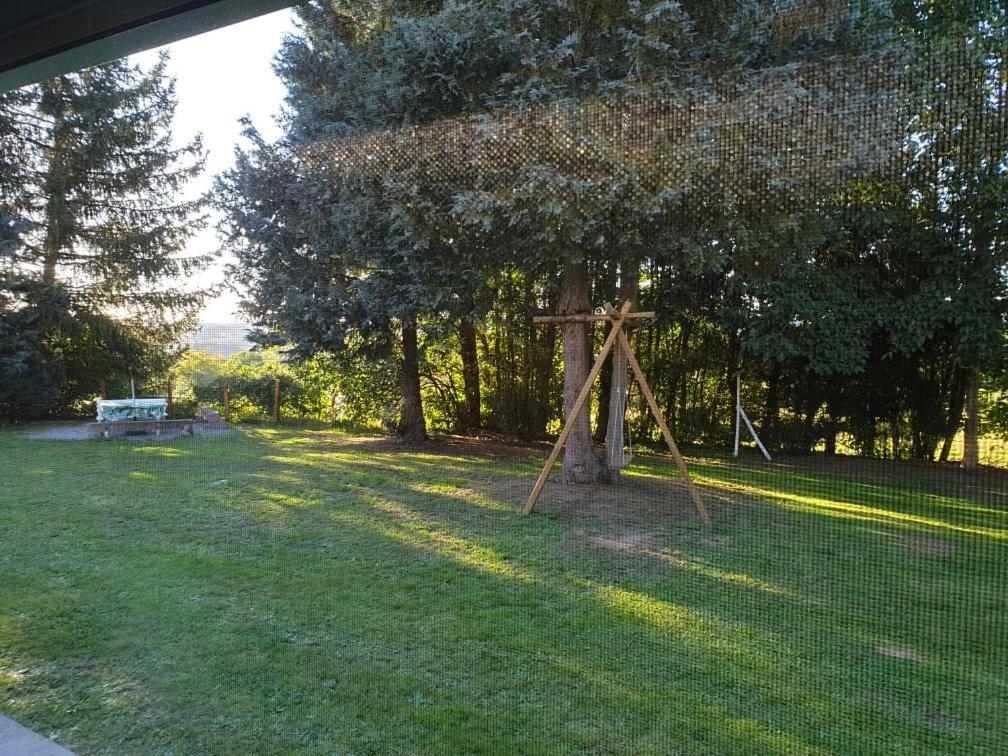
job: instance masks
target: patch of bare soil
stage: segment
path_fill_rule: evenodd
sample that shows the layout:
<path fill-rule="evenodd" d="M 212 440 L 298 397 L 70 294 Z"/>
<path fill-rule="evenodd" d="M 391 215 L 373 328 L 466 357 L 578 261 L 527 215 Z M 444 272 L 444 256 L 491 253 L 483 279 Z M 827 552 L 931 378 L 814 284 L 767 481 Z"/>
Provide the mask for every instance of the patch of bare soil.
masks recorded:
<path fill-rule="evenodd" d="M 351 437 L 339 439 L 339 446 L 377 453 L 400 452 L 414 450 L 432 454 L 438 453 L 489 459 L 523 459 L 532 456 L 544 456 L 550 447 L 548 443 L 525 442 L 497 434 L 474 437 L 447 435 L 434 437 L 421 445 L 412 445 L 399 442 L 390 437 Z"/>
<path fill-rule="evenodd" d="M 24 433 L 24 437 L 33 440 L 85 441 L 90 439 L 88 427 L 90 423 L 74 423 L 72 424 L 62 424 L 42 425 L 33 427 Z"/>
<path fill-rule="evenodd" d="M 92 422 L 77 423 L 52 423 L 33 426 L 24 432 L 24 437 L 31 440 L 56 441 L 96 441 L 91 432 Z M 119 436 L 111 440 L 133 442 L 151 442 L 172 440 L 187 434 L 180 428 L 163 429 L 159 434 L 147 433 Z M 225 425 L 211 427 L 201 423 L 193 423 L 193 435 L 205 437 L 225 436 L 234 432 L 233 427 Z"/>
<path fill-rule="evenodd" d="M 584 549 L 599 550 L 633 558 L 639 569 L 641 557 L 649 559 L 655 569 L 664 572 L 670 566 L 680 566 L 680 552 L 671 548 L 665 537 L 658 533 L 644 530 L 601 524 L 598 530 L 591 532 L 579 527 L 569 527 L 563 538 L 561 546 L 574 552 Z"/>
<path fill-rule="evenodd" d="M 638 528 L 601 521 L 584 527 L 572 526 L 568 528 L 561 542 L 562 547 L 573 552 L 588 550 L 598 550 L 633 561 L 635 571 L 647 567 L 657 576 L 667 575 L 669 568 L 694 570 L 699 562 L 695 547 L 704 545 L 704 538 L 695 534 L 676 532 L 669 533 L 660 531 L 661 521 L 651 522 L 658 530 L 648 529 L 644 522 Z"/>
<path fill-rule="evenodd" d="M 106 670 L 99 660 L 93 657 L 88 657 L 71 661 L 66 665 L 71 669 L 79 671 L 84 671 L 92 673 L 100 673 Z"/>
<path fill-rule="evenodd" d="M 903 540 L 906 548 L 912 551 L 931 556 L 943 556 L 951 554 L 955 548 L 952 543 L 940 539 L 919 537 L 908 537 Z"/>
<path fill-rule="evenodd" d="M 234 427 L 224 424 L 211 426 L 209 423 L 194 423 L 192 427 L 194 436 L 203 437 L 218 437 L 230 435 L 235 432 Z"/>
<path fill-rule="evenodd" d="M 686 488 L 679 479 L 644 478 L 633 480 L 623 480 L 614 484 L 582 485 L 569 485 L 553 480 L 548 481 L 536 506 L 537 512 L 598 518 L 608 523 L 631 525 L 659 521 L 698 520 L 697 512 Z M 516 510 L 523 506 L 535 484 L 535 476 L 520 476 L 483 481 L 479 487 L 489 495 L 503 502 L 513 504 Z M 701 488 L 701 496 L 709 507 L 713 504 L 730 504 L 728 497 L 706 488 Z M 717 510 L 724 511 L 721 506 L 711 513 L 717 518 Z M 707 545 L 725 545 L 713 542 Z"/>
<path fill-rule="evenodd" d="M 585 541 L 590 547 L 632 553 L 650 552 L 662 548 L 663 544 L 656 534 L 629 530 L 618 530 L 609 534 L 603 535 L 585 535 Z"/>
<path fill-rule="evenodd" d="M 875 647 L 875 652 L 883 656 L 920 663 L 924 662 L 924 656 L 917 651 L 883 644 Z"/>
<path fill-rule="evenodd" d="M 456 454 L 472 455 L 500 459 L 526 458 L 530 456 L 544 456 L 553 445 L 546 442 L 530 442 L 512 438 L 500 434 L 488 433 L 477 437 L 455 436 L 443 436 L 435 438 L 431 443 L 435 448 L 441 448 Z"/>
<path fill-rule="evenodd" d="M 929 723 L 940 726 L 948 726 L 953 724 L 953 720 L 943 711 L 933 706 L 928 706 L 923 709 L 924 717 Z"/>

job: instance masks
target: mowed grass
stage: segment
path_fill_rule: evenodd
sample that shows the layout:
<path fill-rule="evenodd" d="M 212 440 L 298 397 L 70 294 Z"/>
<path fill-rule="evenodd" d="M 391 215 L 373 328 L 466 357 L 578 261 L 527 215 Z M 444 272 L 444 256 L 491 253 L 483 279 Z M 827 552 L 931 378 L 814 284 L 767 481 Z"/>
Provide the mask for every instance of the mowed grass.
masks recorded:
<path fill-rule="evenodd" d="M 638 455 L 623 484 L 590 495 L 548 487 L 541 512 L 525 519 L 515 514 L 546 453 L 477 443 L 436 443 L 418 451 L 324 430 L 258 428 L 222 438 L 186 438 L 162 443 L 34 441 L 11 429 L 0 436 L 0 711 L 82 753 L 505 753 L 624 752 L 747 753 L 997 752 L 1008 737 L 1008 474 L 849 461 L 690 459 L 716 520 L 708 529 L 692 517 L 668 457 Z"/>

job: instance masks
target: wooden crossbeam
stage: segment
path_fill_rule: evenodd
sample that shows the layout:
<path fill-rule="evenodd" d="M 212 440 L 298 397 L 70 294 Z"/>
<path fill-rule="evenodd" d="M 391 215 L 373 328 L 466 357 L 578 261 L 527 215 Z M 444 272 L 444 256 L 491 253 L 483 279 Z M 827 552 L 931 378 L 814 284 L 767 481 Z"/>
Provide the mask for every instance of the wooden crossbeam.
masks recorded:
<path fill-rule="evenodd" d="M 584 313 L 561 315 L 537 316 L 533 317 L 533 323 L 538 324 L 586 323 L 605 321 L 612 321 L 619 315 L 614 309 L 612 314 L 606 313 L 600 314 Z M 627 313 L 626 320 L 648 319 L 656 317 L 655 311 Z"/>

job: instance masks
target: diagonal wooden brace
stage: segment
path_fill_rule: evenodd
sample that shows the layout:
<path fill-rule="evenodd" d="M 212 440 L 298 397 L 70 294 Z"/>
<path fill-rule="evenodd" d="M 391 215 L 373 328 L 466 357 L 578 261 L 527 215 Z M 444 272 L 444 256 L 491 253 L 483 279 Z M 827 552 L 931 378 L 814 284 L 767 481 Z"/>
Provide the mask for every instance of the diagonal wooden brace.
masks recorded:
<path fill-rule="evenodd" d="M 626 335 L 621 328 L 618 334 L 619 341 L 639 385 L 684 480 L 700 518 L 706 524 L 711 524 L 711 517 L 700 497 L 699 493 L 690 476 L 684 460 L 674 440 L 654 397 L 641 368 L 631 348 Z"/>

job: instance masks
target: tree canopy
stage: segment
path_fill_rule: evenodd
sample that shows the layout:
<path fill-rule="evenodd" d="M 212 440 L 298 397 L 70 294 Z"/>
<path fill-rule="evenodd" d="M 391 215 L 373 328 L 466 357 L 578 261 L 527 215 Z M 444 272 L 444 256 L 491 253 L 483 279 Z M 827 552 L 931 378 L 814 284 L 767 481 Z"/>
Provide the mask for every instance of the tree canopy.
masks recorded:
<path fill-rule="evenodd" d="M 204 221 L 202 199 L 185 197 L 188 185 L 203 169 L 203 154 L 199 139 L 178 146 L 171 131 L 175 102 L 174 83 L 166 74 L 164 56 L 147 72 L 124 60 L 62 76 L 6 95 L 0 103 L 0 177 L 7 200 L 0 228 L 6 235 L 0 275 L 0 311 L 5 327 L 25 348 L 11 348 L 11 354 L 32 355 L 7 361 L 3 382 L 14 396 L 36 396 L 23 411 L 8 406 L 8 415 L 42 415 L 96 395 L 100 381 L 124 375 L 144 376 L 166 370 L 180 335 L 190 327 L 206 293 L 184 280 L 208 266 L 210 256 L 190 254 L 185 246 Z M 27 365 L 37 363 L 46 365 L 44 377 Z"/>
<path fill-rule="evenodd" d="M 308 3 L 299 9 L 303 32 L 288 39 L 276 61 L 288 92 L 283 138 L 270 145 L 249 130 L 250 147 L 218 185 L 226 235 L 241 261 L 234 271 L 249 289 L 248 306 L 269 340 L 290 343 L 303 353 L 363 346 L 403 350 L 403 434 L 417 439 L 423 346 L 457 338 L 469 397 L 484 379 L 494 387 L 483 403 L 492 421 L 538 435 L 553 414 L 554 336 L 532 334 L 520 320 L 537 310 L 594 307 L 629 285 L 659 317 L 642 358 L 656 374 L 665 408 L 686 439 L 709 440 L 720 432 L 716 415 L 734 371 L 744 366 L 762 383 L 766 436 L 797 449 L 834 446 L 842 429 L 864 453 L 877 454 L 880 428 L 893 436 L 892 453 L 927 457 L 957 429 L 967 388 L 980 369 L 994 381 L 1005 354 L 1005 264 L 1003 240 L 1004 106 L 1003 10 L 999 4 L 683 2 L 511 2 Z M 566 358 L 589 353 L 591 335 L 580 326 L 565 329 Z M 583 464 L 591 467 L 588 423 L 573 435 Z M 505 365 L 495 350 L 516 340 L 524 348 Z M 567 398 L 585 368 L 567 365 Z M 524 420 L 521 395 L 539 405 Z M 502 403 L 505 375 L 515 398 Z M 428 384 L 444 390 L 431 369 Z"/>

